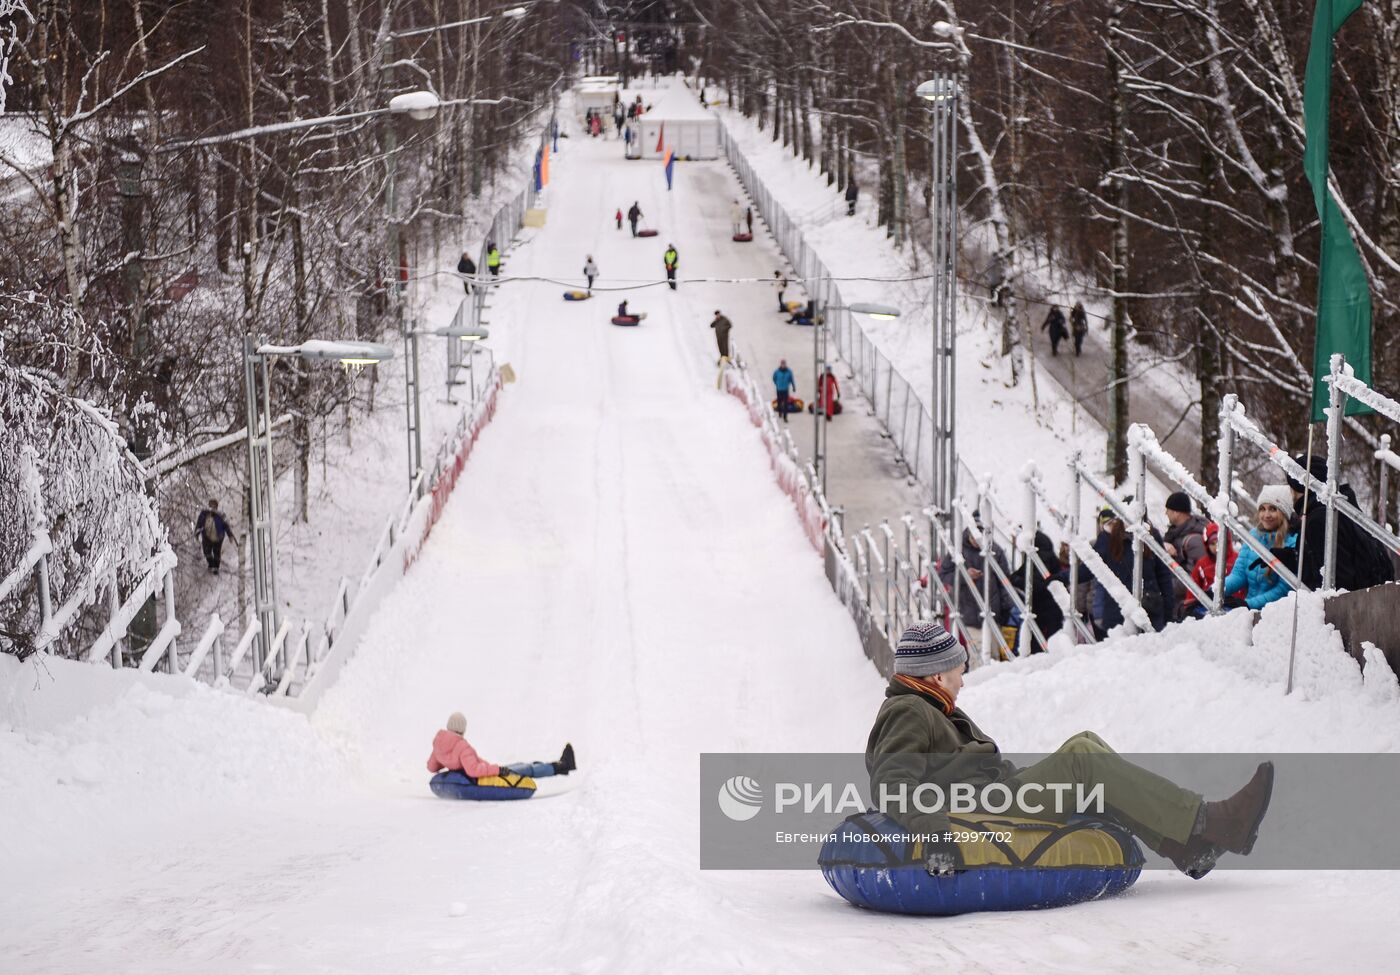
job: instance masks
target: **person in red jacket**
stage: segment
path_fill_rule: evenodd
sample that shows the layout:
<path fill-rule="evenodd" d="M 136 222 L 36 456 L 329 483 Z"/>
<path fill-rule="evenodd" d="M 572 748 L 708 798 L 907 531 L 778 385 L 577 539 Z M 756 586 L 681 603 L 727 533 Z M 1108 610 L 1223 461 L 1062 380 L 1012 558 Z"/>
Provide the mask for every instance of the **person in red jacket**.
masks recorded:
<path fill-rule="evenodd" d="M 1192 580 L 1204 591 L 1209 592 L 1214 582 L 1220 531 L 1218 523 L 1211 522 L 1206 525 L 1203 534 L 1206 554 L 1196 562 L 1191 571 Z M 1184 615 L 1198 618 L 1204 616 L 1207 610 L 1196 601 L 1192 593 L 1188 589 L 1183 602 Z M 1226 594 L 1225 605 L 1229 607 L 1241 605 L 1248 588 L 1243 586 L 1234 592 Z M 1238 552 L 1230 543 L 1227 531 L 1226 536 L 1227 547 L 1225 569 L 1227 576 L 1233 568 Z"/>
<path fill-rule="evenodd" d="M 828 423 L 839 409 L 840 392 L 839 384 L 829 364 L 819 378 L 816 402 L 816 409 L 824 412 Z"/>
<path fill-rule="evenodd" d="M 576 768 L 572 745 L 566 743 L 560 759 L 555 762 L 528 762 L 499 765 L 484 761 L 464 736 L 466 728 L 465 716 L 455 711 L 448 719 L 446 728 L 438 731 L 434 737 L 431 754 L 427 762 L 427 770 L 433 773 L 444 771 L 459 771 L 474 779 L 502 775 L 506 773 L 534 778 L 568 774 Z"/>

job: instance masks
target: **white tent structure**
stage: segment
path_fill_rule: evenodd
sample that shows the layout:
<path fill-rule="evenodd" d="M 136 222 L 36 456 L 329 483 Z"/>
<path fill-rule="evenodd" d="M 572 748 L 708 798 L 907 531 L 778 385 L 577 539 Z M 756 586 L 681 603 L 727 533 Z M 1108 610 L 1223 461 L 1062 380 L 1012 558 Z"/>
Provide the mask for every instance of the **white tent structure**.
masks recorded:
<path fill-rule="evenodd" d="M 583 79 L 576 88 L 575 105 L 580 117 L 589 109 L 593 109 L 608 117 L 612 114 L 615 98 L 620 97 L 619 82 L 617 76 L 590 76 Z"/>
<path fill-rule="evenodd" d="M 633 127 L 641 148 L 634 145 L 632 151 L 633 158 L 658 159 L 663 158 L 666 147 L 672 149 L 678 159 L 710 160 L 719 158 L 721 153 L 719 120 L 713 113 L 701 105 L 696 94 L 684 85 L 678 77 L 665 80 L 664 86 L 652 91 L 642 92 L 643 102 L 651 106 Z"/>

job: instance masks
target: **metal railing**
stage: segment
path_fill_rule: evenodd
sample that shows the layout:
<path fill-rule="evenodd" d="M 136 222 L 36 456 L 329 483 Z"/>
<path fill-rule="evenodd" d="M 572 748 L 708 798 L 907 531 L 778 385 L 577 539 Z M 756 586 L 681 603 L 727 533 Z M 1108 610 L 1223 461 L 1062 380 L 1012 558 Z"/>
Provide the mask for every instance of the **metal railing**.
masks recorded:
<path fill-rule="evenodd" d="M 1221 407 L 1219 492 L 1212 494 L 1140 423 L 1129 428 L 1129 480 L 1113 488 L 1076 453 L 1070 457 L 1071 495 L 1063 506 L 1050 496 L 1033 461 L 1020 472 L 1021 511 L 1009 516 L 992 495 L 990 474 L 977 479 L 964 463 L 958 466 L 957 493 L 948 512 L 925 507 L 918 518 L 911 514 L 845 533 L 841 509 L 831 508 L 810 465 L 802 466 L 790 435 L 764 403 L 761 420 L 765 435 L 803 474 L 804 489 L 822 500 L 824 545 L 836 558 L 841 572 L 831 582 L 862 630 L 877 629 L 892 644 L 910 621 L 941 617 L 981 664 L 1050 646 L 1036 613 L 1034 593 L 1038 580 L 1052 595 L 1075 642 L 1094 643 L 1099 635 L 1073 604 L 1081 581 L 1096 583 L 1123 614 L 1125 634 L 1153 628 L 1144 600 L 1146 558 L 1157 559 L 1209 615 L 1226 611 L 1224 586 L 1203 589 L 1165 547 L 1148 518 L 1145 500 L 1149 469 L 1166 484 L 1184 492 L 1231 537 L 1263 559 L 1292 590 L 1306 589 L 1302 579 L 1253 536 L 1235 498 L 1235 447 L 1242 442 L 1259 448 L 1290 477 L 1307 486 L 1327 509 L 1327 546 L 1323 571 L 1327 588 L 1335 578 L 1336 516 L 1347 517 L 1394 556 L 1400 556 L 1400 538 L 1384 520 L 1387 472 L 1400 469 L 1386 436 L 1375 453 L 1382 484 L 1377 520 L 1360 511 L 1336 487 L 1341 441 L 1340 419 L 1329 424 L 1328 479 L 1314 478 L 1259 429 L 1234 396 L 1225 397 Z M 1080 527 L 1085 491 L 1122 521 L 1133 545 L 1131 577 L 1124 582 L 1093 548 L 1095 525 Z M 1359 382 L 1340 361 L 1329 379 L 1334 393 L 1329 416 L 1340 418 L 1347 397 L 1359 399 L 1376 411 L 1400 423 L 1400 404 Z M 1068 559 L 1053 573 L 1035 547 L 1039 533 L 1067 542 Z M 1021 632 L 1019 640 L 1009 641 L 995 621 L 993 587 L 1008 601 Z M 964 533 L 983 554 L 983 573 L 974 578 L 961 550 Z M 978 640 L 958 609 L 965 596 L 983 622 Z M 1215 579 L 1224 579 L 1228 548 L 1218 548 Z M 754 386 L 744 370 L 744 385 Z"/>
<path fill-rule="evenodd" d="M 804 284 L 808 295 L 824 309 L 824 325 L 830 332 L 839 355 L 889 437 L 899 459 L 911 475 L 925 485 L 933 483 L 933 420 L 927 407 L 909 381 L 877 347 L 850 311 L 833 276 L 803 233 L 800 222 L 775 198 L 721 122 L 720 136 L 727 159 L 792 268 L 796 278 Z"/>
<path fill-rule="evenodd" d="M 83 608 L 105 602 L 105 625 L 77 654 L 82 661 L 107 663 L 112 667 L 183 675 L 217 686 L 273 696 L 294 694 L 310 677 L 340 635 L 341 627 L 396 543 L 409 526 L 415 506 L 449 478 L 455 482 L 462 443 L 474 439 L 493 407 L 500 380 L 493 365 L 480 393 L 460 415 L 454 428 L 443 438 L 431 469 L 424 471 L 393 514 L 389 516 L 358 585 L 342 577 L 327 617 L 319 624 L 307 619 L 298 626 L 285 619 L 259 666 L 252 653 L 262 630 L 251 610 L 230 654 L 224 655 L 227 626 L 217 613 L 210 616 L 197 643 L 185 654 L 177 641 L 184 629 L 177 613 L 174 582 L 177 556 L 165 545 L 138 566 L 120 566 L 92 575 L 59 607 L 52 606 L 48 567 L 50 545 L 41 510 L 35 520 L 34 537 L 24 558 L 0 583 L 0 602 L 19 594 L 26 579 L 32 580 L 38 603 L 38 628 L 27 640 L 35 651 L 46 652 L 60 640 L 81 638 L 73 628 Z M 143 628 L 155 631 L 140 648 L 132 648 L 131 631 L 142 611 L 153 613 Z M 134 580 L 124 590 L 118 581 L 125 575 Z"/>

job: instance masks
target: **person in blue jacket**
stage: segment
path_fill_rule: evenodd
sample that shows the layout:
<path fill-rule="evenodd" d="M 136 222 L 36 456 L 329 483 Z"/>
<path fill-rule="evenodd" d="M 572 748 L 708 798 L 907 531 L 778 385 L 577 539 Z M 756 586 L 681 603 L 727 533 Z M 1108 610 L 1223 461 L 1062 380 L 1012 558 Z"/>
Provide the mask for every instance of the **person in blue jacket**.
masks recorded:
<path fill-rule="evenodd" d="M 783 422 L 787 424 L 791 392 L 795 385 L 795 376 L 787 364 L 785 359 L 781 359 L 779 366 L 774 372 L 772 377 L 776 392 L 777 400 L 777 410 Z"/>
<path fill-rule="evenodd" d="M 1243 586 L 1247 589 L 1245 602 L 1248 607 L 1256 610 L 1287 595 L 1291 590 L 1286 580 L 1274 570 L 1275 565 L 1282 564 L 1296 572 L 1298 535 L 1290 529 L 1288 513 L 1292 508 L 1292 495 L 1287 485 L 1266 485 L 1257 498 L 1257 524 L 1250 534 L 1272 552 L 1274 556 L 1266 561 L 1251 547 L 1243 546 L 1224 584 L 1226 593 L 1233 592 Z"/>

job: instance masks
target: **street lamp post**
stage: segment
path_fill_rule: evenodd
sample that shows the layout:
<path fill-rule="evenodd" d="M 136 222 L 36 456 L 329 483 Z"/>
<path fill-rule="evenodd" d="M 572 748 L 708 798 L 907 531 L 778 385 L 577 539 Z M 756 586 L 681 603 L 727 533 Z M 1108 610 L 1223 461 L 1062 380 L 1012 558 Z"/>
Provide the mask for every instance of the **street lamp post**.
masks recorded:
<path fill-rule="evenodd" d="M 249 544 L 254 590 L 254 611 L 259 622 L 260 636 L 254 650 L 254 669 L 261 669 L 279 628 L 279 604 L 277 580 L 274 481 L 269 365 L 276 356 L 295 357 L 310 361 L 337 361 L 350 367 L 376 364 L 393 357 L 393 350 L 377 342 L 310 340 L 294 346 L 280 346 L 261 342 L 249 333 L 244 339 L 245 412 L 250 508 Z"/>
<path fill-rule="evenodd" d="M 957 457 L 955 436 L 956 380 L 956 271 L 958 251 L 956 177 L 957 145 L 956 135 L 959 85 L 953 72 L 942 71 L 916 88 L 916 94 L 930 104 L 933 130 L 932 214 L 933 220 L 932 368 L 933 372 L 932 401 L 933 440 L 931 500 L 935 510 L 946 514 L 956 493 Z M 937 32 L 946 36 L 954 29 L 944 24 Z"/>
<path fill-rule="evenodd" d="M 419 338 L 423 336 L 442 337 L 471 344 L 489 338 L 489 331 L 485 328 L 455 321 L 451 325 L 435 328 L 404 328 L 403 333 L 405 345 L 405 369 L 410 376 L 408 384 L 411 396 L 405 401 L 410 433 L 410 488 L 416 483 L 423 464 L 421 433 L 421 424 L 419 368 Z M 450 354 L 447 391 L 449 402 L 451 394 Z M 473 400 L 475 395 L 473 378 Z"/>

